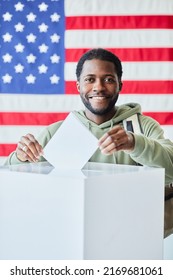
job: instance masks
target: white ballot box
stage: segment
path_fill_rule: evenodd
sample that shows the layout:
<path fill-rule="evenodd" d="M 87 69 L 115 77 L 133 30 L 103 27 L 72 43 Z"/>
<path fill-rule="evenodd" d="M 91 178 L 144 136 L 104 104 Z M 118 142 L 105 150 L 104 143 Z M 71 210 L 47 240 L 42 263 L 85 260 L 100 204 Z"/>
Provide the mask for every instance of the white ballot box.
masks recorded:
<path fill-rule="evenodd" d="M 0 167 L 0 260 L 7 260 L 48 260 L 97 259 L 95 260 L 108 259 L 163 259 L 163 229 L 164 197 L 164 169 L 108 164 L 88 163 L 83 170 L 56 170 L 45 162 L 35 164 L 24 164 L 7 168 Z"/>

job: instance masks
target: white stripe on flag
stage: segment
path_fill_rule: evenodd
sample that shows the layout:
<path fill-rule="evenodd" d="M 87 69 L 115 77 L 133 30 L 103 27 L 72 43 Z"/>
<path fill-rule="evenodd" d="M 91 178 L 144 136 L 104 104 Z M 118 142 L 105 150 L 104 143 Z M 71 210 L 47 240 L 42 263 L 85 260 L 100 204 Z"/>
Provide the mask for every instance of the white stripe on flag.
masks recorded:
<path fill-rule="evenodd" d="M 65 12 L 67 16 L 96 15 L 106 15 L 104 14 L 111 15 L 132 15 L 130 14 L 137 15 L 145 15 L 143 14 L 150 15 L 162 15 L 164 14 L 171 15 L 173 10 L 173 1 L 171 0 L 143 0 L 145 1 L 137 0 L 129 0 L 131 1 L 123 0 L 119 1 L 113 0 L 115 1 L 109 0 L 104 1 L 102 0 L 66 0 L 65 3 Z"/>
<path fill-rule="evenodd" d="M 167 126 L 169 125 L 163 125 L 165 126 L 160 126 L 163 128 L 164 132 L 164 133 L 165 138 L 169 138 L 172 142 L 173 140 L 173 130 L 171 125 Z"/>
<path fill-rule="evenodd" d="M 13 143 L 18 143 L 19 139 L 20 141 L 21 136 L 25 135 L 28 133 L 30 133 L 37 137 L 37 136 L 43 130 L 45 126 L 17 126 L 13 125 L 15 126 L 0 126 L 0 143 L 4 144 L 4 143 L 8 144 Z M 173 140 L 173 130 L 171 125 L 166 125 L 161 127 L 165 130 L 165 136 Z"/>
<path fill-rule="evenodd" d="M 34 94 L 0 94 L 0 111 L 3 112 L 57 112 L 68 112 L 74 110 L 78 110 L 84 107 L 83 106 L 83 105 L 79 96 L 80 95 L 63 95 L 65 94 L 59 95 L 45 95 L 38 94 L 40 95 Z"/>
<path fill-rule="evenodd" d="M 164 80 L 173 80 L 173 62 L 123 62 L 123 80 L 159 80 L 157 81 Z M 69 62 L 65 64 L 65 80 L 68 81 L 74 81 L 76 78 L 75 73 L 76 67 L 76 63 L 74 62 Z"/>
<path fill-rule="evenodd" d="M 120 48 L 129 47 L 127 48 L 134 47 L 134 48 L 141 47 L 148 47 L 146 48 L 153 47 L 151 48 L 158 47 L 173 47 L 173 30 L 159 29 L 152 30 L 142 29 L 135 29 L 119 30 L 114 30 L 67 30 L 65 34 L 65 46 L 68 50 L 68 48 L 95 48 L 99 47 L 106 48 Z"/>
<path fill-rule="evenodd" d="M 0 126 L 0 143 L 5 143 L 9 144 L 11 143 L 15 143 L 19 142 L 19 141 L 21 137 L 22 136 L 27 134 L 30 133 L 37 137 L 38 134 L 43 130 L 44 126 L 21 126 L 23 125 L 18 126 L 12 125 L 14 126 Z"/>
<path fill-rule="evenodd" d="M 27 101 L 24 103 L 26 95 L 22 95 L 22 94 L 18 96 L 14 95 L 5 94 L 0 97 L 0 111 L 3 112 L 45 112 L 49 113 L 58 112 L 69 112 L 73 110 L 79 110 L 83 108 L 83 104 L 82 103 L 79 95 L 66 95 L 58 96 L 60 95 L 55 96 L 39 95 L 27 95 Z M 173 95 L 171 94 L 122 94 L 120 93 L 118 101 L 118 105 L 125 103 L 133 102 L 141 104 L 143 111 L 148 112 L 171 112 L 173 105 Z M 17 99 L 20 102 L 16 102 Z"/>
<path fill-rule="evenodd" d="M 172 94 L 148 94 L 147 95 L 143 94 L 122 94 L 120 93 L 117 105 L 134 102 L 134 103 L 138 103 L 141 105 L 143 113 L 144 112 L 172 112 L 173 96 Z"/>

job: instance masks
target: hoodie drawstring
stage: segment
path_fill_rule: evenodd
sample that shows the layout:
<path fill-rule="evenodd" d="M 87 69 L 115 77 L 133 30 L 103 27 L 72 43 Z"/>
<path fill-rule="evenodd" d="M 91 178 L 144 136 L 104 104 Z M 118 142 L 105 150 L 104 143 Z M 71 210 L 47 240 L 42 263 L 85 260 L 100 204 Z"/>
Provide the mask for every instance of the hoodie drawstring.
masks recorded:
<path fill-rule="evenodd" d="M 115 151 L 112 156 L 113 156 L 113 163 L 116 164 L 116 160 Z M 111 118 L 111 124 L 110 131 L 112 129 L 114 124 L 113 125 L 113 120 Z"/>

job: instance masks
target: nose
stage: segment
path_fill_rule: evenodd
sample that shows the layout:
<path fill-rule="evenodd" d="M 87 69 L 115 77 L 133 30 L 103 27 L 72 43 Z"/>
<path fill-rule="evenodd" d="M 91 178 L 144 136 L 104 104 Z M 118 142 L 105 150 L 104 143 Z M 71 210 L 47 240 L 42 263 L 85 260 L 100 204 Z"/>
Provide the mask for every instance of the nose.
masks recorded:
<path fill-rule="evenodd" d="M 93 84 L 93 91 L 96 92 L 103 91 L 105 88 L 104 82 L 100 79 L 96 79 Z"/>

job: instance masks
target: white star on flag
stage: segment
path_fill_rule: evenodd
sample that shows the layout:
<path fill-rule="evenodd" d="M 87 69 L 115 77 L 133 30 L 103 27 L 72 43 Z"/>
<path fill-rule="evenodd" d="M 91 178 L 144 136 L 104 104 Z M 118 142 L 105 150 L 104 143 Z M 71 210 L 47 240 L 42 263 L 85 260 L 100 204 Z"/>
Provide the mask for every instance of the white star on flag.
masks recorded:
<path fill-rule="evenodd" d="M 60 15 L 56 13 L 52 14 L 50 17 L 52 22 L 58 22 L 60 19 Z"/>
<path fill-rule="evenodd" d="M 15 46 L 16 52 L 22 53 L 25 47 L 25 46 L 20 43 L 16 45 Z"/>
<path fill-rule="evenodd" d="M 6 42 L 11 42 L 11 40 L 13 36 L 7 32 L 7 33 L 2 36 L 5 43 Z"/>
<path fill-rule="evenodd" d="M 2 57 L 4 61 L 4 63 L 10 63 L 13 57 L 8 53 L 6 53 L 6 54 L 2 56 Z"/>
<path fill-rule="evenodd" d="M 52 43 L 58 43 L 60 39 L 60 36 L 57 34 L 55 33 L 51 36 L 50 36 Z"/>
<path fill-rule="evenodd" d="M 36 77 L 34 75 L 30 74 L 29 76 L 26 76 L 27 83 L 30 84 L 34 84 L 36 79 Z"/>
<path fill-rule="evenodd" d="M 42 65 L 38 67 L 40 75 L 41 74 L 45 74 L 47 71 L 48 67 L 44 64 L 42 64 Z"/>
<path fill-rule="evenodd" d="M 32 33 L 31 33 L 27 36 L 26 36 L 28 43 L 34 43 L 36 39 L 36 36 Z"/>
<path fill-rule="evenodd" d="M 40 12 L 44 12 L 47 11 L 48 5 L 47 5 L 43 2 L 39 5 L 38 5 Z"/>
<path fill-rule="evenodd" d="M 6 75 L 2 76 L 3 81 L 6 85 L 6 83 L 11 83 L 12 77 L 13 76 L 11 76 L 7 73 Z"/>
<path fill-rule="evenodd" d="M 27 62 L 30 63 L 35 63 L 36 58 L 37 57 L 32 54 L 30 54 L 25 58 L 27 58 Z"/>
<path fill-rule="evenodd" d="M 15 5 L 13 6 L 15 6 L 15 10 L 18 11 L 23 11 L 24 5 L 20 2 L 19 2 Z"/>
<path fill-rule="evenodd" d="M 42 53 L 46 53 L 48 49 L 48 46 L 44 44 L 43 44 L 38 47 L 41 54 Z"/>
<path fill-rule="evenodd" d="M 27 21 L 30 22 L 34 22 L 36 18 L 36 15 L 31 12 L 32 13 L 30 13 L 25 17 L 27 17 Z"/>
<path fill-rule="evenodd" d="M 19 64 L 15 65 L 14 69 L 15 67 L 15 72 L 18 73 L 22 73 L 24 69 L 24 66 L 20 64 Z"/>
<path fill-rule="evenodd" d="M 54 63 L 59 63 L 60 58 L 61 57 L 56 54 L 53 54 L 50 58 L 51 62 Z"/>
<path fill-rule="evenodd" d="M 14 26 L 16 30 L 16 32 L 23 32 L 24 26 L 25 25 L 23 25 L 19 22 L 18 24 Z"/>
<path fill-rule="evenodd" d="M 13 15 L 8 12 L 6 12 L 6 13 L 2 15 L 4 19 L 4 21 L 11 21 L 12 17 L 12 16 Z"/>
<path fill-rule="evenodd" d="M 52 84 L 58 84 L 60 78 L 56 75 L 55 74 L 50 77 L 51 83 Z"/>
<path fill-rule="evenodd" d="M 42 24 L 38 26 L 39 30 L 41 33 L 46 32 L 47 32 L 48 28 L 48 26 L 44 23 L 42 23 Z"/>

